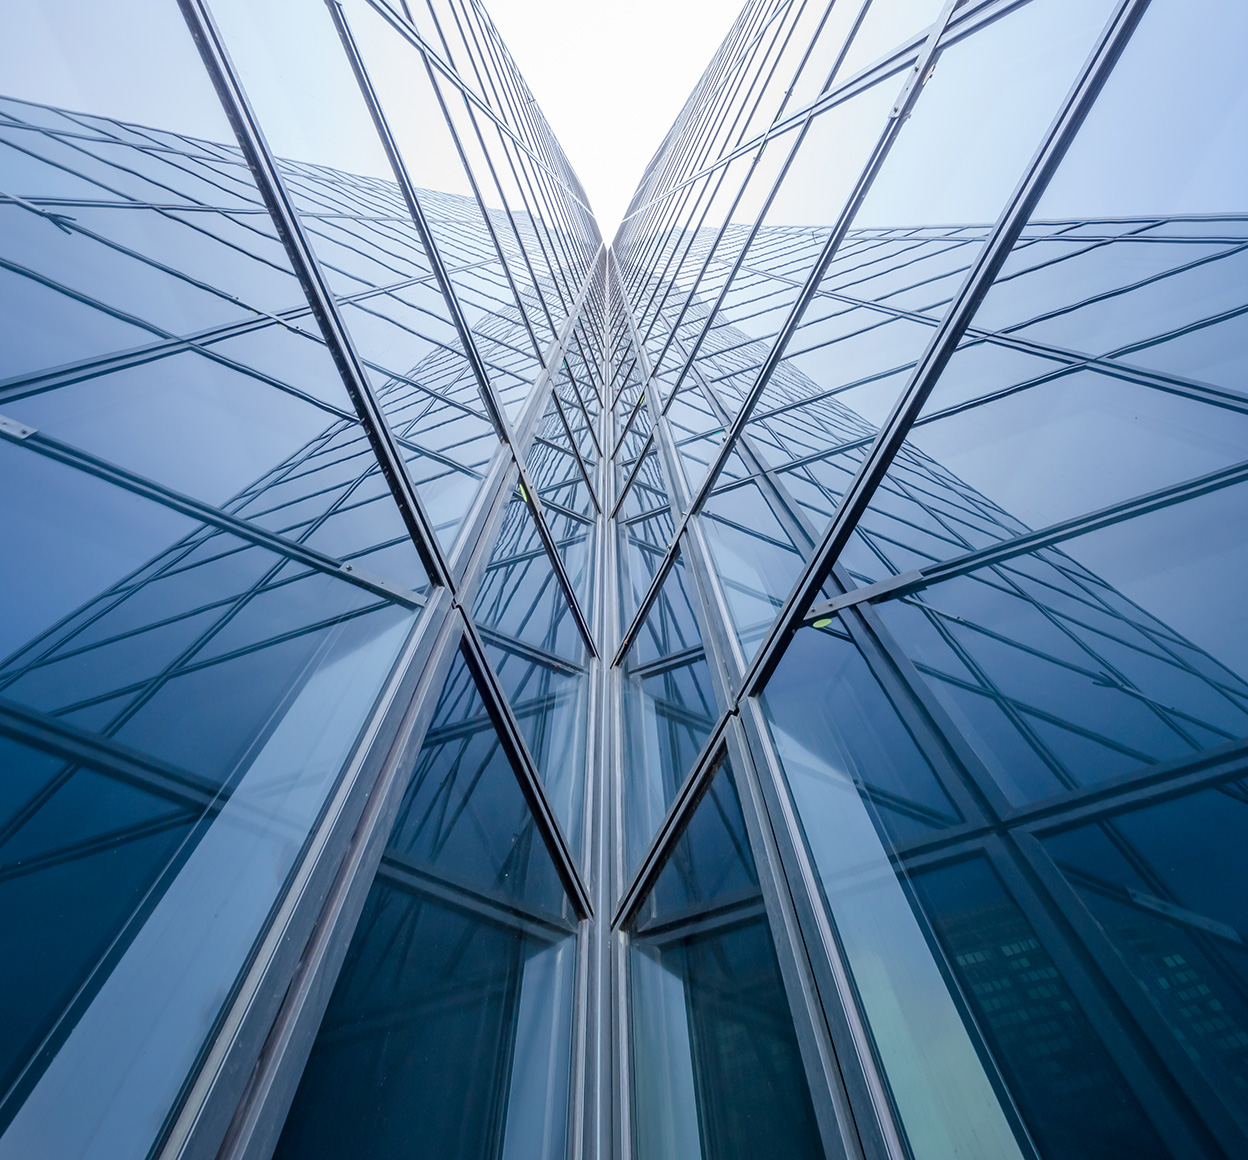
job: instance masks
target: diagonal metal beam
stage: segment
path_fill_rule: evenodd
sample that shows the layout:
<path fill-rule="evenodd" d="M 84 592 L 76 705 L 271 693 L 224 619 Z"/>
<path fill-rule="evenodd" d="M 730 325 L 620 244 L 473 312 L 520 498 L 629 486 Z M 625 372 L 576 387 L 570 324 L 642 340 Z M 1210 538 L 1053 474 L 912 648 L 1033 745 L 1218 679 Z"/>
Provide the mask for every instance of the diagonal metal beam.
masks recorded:
<path fill-rule="evenodd" d="M 459 646 L 492 721 L 499 739 L 531 811 L 540 834 L 575 913 L 580 920 L 592 917 L 593 909 L 588 890 L 581 876 L 567 839 L 548 799 L 540 775 L 525 742 L 517 720 L 493 670 L 472 620 L 462 608 L 458 609 L 465 625 Z"/>
<path fill-rule="evenodd" d="M 239 80 L 205 0 L 177 0 L 291 262 L 366 431 L 381 469 L 433 585 L 448 586 L 451 577 L 433 526 L 406 471 L 399 449 L 368 383 L 366 368 L 335 306 L 332 291 L 301 225 L 255 114 Z"/>
<path fill-rule="evenodd" d="M 352 583 L 388 600 L 409 608 L 423 607 L 426 601 L 422 595 L 399 587 L 352 564 L 346 564 L 313 549 L 266 530 L 257 524 L 231 516 L 219 509 L 135 474 L 0 415 L 0 438 L 23 444 L 48 458 L 85 472 L 130 492 L 158 502 L 204 524 L 209 525 L 318 571 Z"/>
<path fill-rule="evenodd" d="M 805 625 L 834 615 L 843 609 L 867 602 L 876 602 L 908 595 L 965 573 L 1005 562 L 1105 527 L 1248 481 L 1248 461 L 1164 488 L 971 552 L 926 567 L 890 577 L 813 606 L 801 620 Z"/>
<path fill-rule="evenodd" d="M 1149 0 L 1120 0 L 1117 10 L 1011 198 L 920 361 L 908 385 L 884 424 L 830 522 L 745 674 L 738 696 L 758 695 L 777 664 L 872 499 L 991 284 L 1007 257 L 1147 6 Z"/>
<path fill-rule="evenodd" d="M 694 812 L 708 790 L 725 757 L 724 735 L 732 716 L 736 713 L 735 708 L 722 716 L 703 747 L 642 859 L 629 886 L 621 898 L 612 921 L 613 928 L 618 929 L 632 922 L 667 864 L 669 857 L 684 834 Z"/>

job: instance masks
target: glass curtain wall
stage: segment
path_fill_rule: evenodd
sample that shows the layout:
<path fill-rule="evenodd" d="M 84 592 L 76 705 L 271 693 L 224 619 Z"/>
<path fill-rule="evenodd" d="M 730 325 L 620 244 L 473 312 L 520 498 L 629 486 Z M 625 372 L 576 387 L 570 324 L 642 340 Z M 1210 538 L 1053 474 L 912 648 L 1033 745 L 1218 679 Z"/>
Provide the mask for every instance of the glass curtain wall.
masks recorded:
<path fill-rule="evenodd" d="M 0 46 L 0 471 L 3 475 L 0 641 L 0 1156 L 101 1158 L 271 1153 L 293 1102 L 282 1148 L 384 1152 L 434 1106 L 444 1127 L 423 1130 L 468 1154 L 555 1155 L 567 1140 L 578 922 L 589 910 L 582 878 L 600 465 L 602 243 L 578 182 L 484 11 L 453 1 L 412 13 L 387 3 L 71 2 L 6 8 Z M 462 1049 L 431 1068 L 393 1035 L 409 1028 Z M 377 1112 L 372 1082 L 380 1071 L 397 1097 Z M 476 1058 L 476 1036 L 498 1046 L 492 1065 Z"/>
<path fill-rule="evenodd" d="M 774 1154 L 819 1160 L 1095 1160 L 1108 1155 L 1228 1160 L 1248 1153 L 1248 625 L 1242 599 L 1248 422 L 1244 369 L 1248 16 L 1231 0 L 748 0 L 649 164 L 609 248 L 574 173 L 480 0 L 63 0 L 9 6 L 0 43 L 0 756 L 0 1160 L 286 1160 L 349 1155 L 507 1160 L 725 1160 Z"/>
<path fill-rule="evenodd" d="M 1239 589 L 1248 433 L 1241 350 L 1248 187 L 1244 11 L 1225 1 L 749 3 L 646 171 L 612 246 L 611 282 L 641 383 L 620 401 L 616 518 L 625 783 L 620 922 L 632 947 L 634 1131 L 638 1154 L 677 1154 L 676 1133 L 706 1142 L 732 1115 L 702 1100 L 698 1047 L 673 1046 L 672 993 L 693 1004 L 701 985 L 689 964 L 651 950 L 661 860 L 691 841 L 716 790 L 715 753 L 727 751 L 777 948 L 808 1084 L 858 1135 L 848 1154 L 897 1157 L 1240 1156 L 1248 1149 L 1248 865 L 1238 827 L 1248 766 L 1248 655 Z M 662 1104 L 647 1065 L 692 1078 L 697 1115 Z"/>

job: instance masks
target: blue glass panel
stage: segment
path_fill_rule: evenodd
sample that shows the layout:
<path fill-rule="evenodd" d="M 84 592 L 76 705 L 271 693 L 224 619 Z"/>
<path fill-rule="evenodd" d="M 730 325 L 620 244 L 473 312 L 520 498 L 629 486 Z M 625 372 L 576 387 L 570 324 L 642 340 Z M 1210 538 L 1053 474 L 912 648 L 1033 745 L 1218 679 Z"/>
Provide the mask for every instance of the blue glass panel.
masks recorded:
<path fill-rule="evenodd" d="M 343 316 L 395 434 L 400 437 L 408 471 L 447 550 L 481 483 L 483 465 L 498 444 L 450 311 L 433 274 L 433 267 L 403 198 L 329 14 L 300 0 L 284 0 L 259 7 L 222 0 L 212 6 L 265 132 L 326 277 L 343 304 Z M 433 217 L 463 215 L 462 198 L 442 194 L 443 200 L 429 210 Z M 508 355 L 493 349 L 482 356 L 505 378 Z M 312 101 L 292 101 L 291 91 L 316 94 Z M 470 264 L 484 259 L 485 251 L 458 259 Z"/>
<path fill-rule="evenodd" d="M 939 939 L 968 1004 L 1002 1068 L 1042 1156 L 1089 1160 L 1113 1154 L 1155 1158 L 1170 1156 L 1082 1010 L 1063 973 L 986 861 L 977 859 L 914 876 L 914 890 Z"/>
<path fill-rule="evenodd" d="M 816 530 L 825 526 L 859 458 L 855 451 L 870 444 L 949 305 L 1110 12 L 1109 4 L 1061 3 L 1023 6 L 945 49 L 821 280 L 761 397 L 748 431 L 757 436 L 770 462 L 779 467 L 793 462 L 792 491 Z M 788 250 L 794 253 L 809 243 L 795 229 Z M 778 261 L 786 250 L 783 231 L 774 231 Z M 877 86 L 895 93 L 890 81 Z"/>
<path fill-rule="evenodd" d="M 829 914 L 837 932 L 911 1148 L 918 1158 L 987 1149 L 993 1156 L 1022 1156 L 1006 1112 L 978 1053 L 975 1031 L 965 1024 L 889 854 L 895 841 L 957 824 L 959 815 L 900 715 L 850 639 L 838 631 L 811 629 L 798 633 L 768 687 L 763 702 L 776 747 L 804 829 Z"/>
<path fill-rule="evenodd" d="M 579 857 L 583 844 L 588 717 L 589 680 L 585 671 L 568 665 L 561 667 L 518 648 L 501 635 L 488 634 L 487 652 L 511 705 L 530 752 L 543 780 L 547 795 L 575 855 Z"/>
<path fill-rule="evenodd" d="M 625 662 L 622 709 L 624 721 L 624 771 L 625 859 L 627 869 L 638 863 L 715 724 L 717 714 L 709 667 L 701 648 L 701 637 L 682 560 L 678 558 L 665 580 Z"/>
<path fill-rule="evenodd" d="M 438 705 L 276 1151 L 279 1157 L 337 1157 L 347 1153 L 383 1158 L 410 1156 L 415 1141 L 426 1154 L 467 1159 L 562 1156 L 567 1144 L 569 1089 L 576 945 L 560 915 L 562 891 L 464 663 L 457 658 Z"/>
<path fill-rule="evenodd" d="M 1248 908 L 1242 887 L 1248 802 L 1243 781 L 1235 781 L 1043 839 L 1045 846 L 1147 998 L 1147 1003 L 1241 1127 L 1248 1126 L 1244 1094 L 1248 1087 L 1248 1004 L 1245 1000 L 1248 963 L 1244 932 L 1248 929 Z"/>
<path fill-rule="evenodd" d="M 1240 523 L 1247 488 L 1241 483 L 1127 520 L 928 588 L 914 597 L 877 606 L 882 620 L 928 678 L 932 687 L 1012 802 L 1021 803 L 1118 776 L 1147 765 L 1178 759 L 1248 735 L 1248 625 L 1238 593 L 1245 548 L 1225 530 Z"/>
<path fill-rule="evenodd" d="M 714 493 L 701 510 L 710 554 L 717 569 L 737 635 L 747 655 L 751 655 L 769 627 L 802 568 L 802 555 L 767 500 L 767 495 L 761 484 L 752 481 Z"/>
<path fill-rule="evenodd" d="M 1242 122 L 1235 62 L 1248 42 L 1248 26 L 1237 6 L 1206 0 L 1195 8 L 1164 2 L 1150 7 L 971 324 L 970 337 L 947 366 L 864 526 L 930 560 L 943 559 L 1243 461 L 1245 404 L 1236 337 L 1245 306 L 1242 293 L 1244 172 L 1240 151 L 1228 146 Z M 911 556 L 895 561 L 884 547 L 876 575 L 915 566 Z M 998 355 L 984 361 L 993 345 L 1026 342 L 1028 357 Z M 903 525 L 929 518 L 940 525 L 934 536 L 911 536 Z M 1138 148 L 1126 125 L 1149 124 L 1148 148 Z M 1184 67 L 1158 71 L 1162 60 L 1186 62 Z"/>
<path fill-rule="evenodd" d="M 579 664 L 584 654 L 584 646 L 528 505 L 516 494 L 506 508 L 496 544 L 487 565 L 473 608 L 474 619 L 492 630 Z"/>
<path fill-rule="evenodd" d="M 7 442 L 0 451 L 8 469 L 5 540 L 30 547 L 4 574 L 0 728 L 12 738 L 39 738 L 43 754 L 22 747 L 15 758 L 0 836 L 0 906 L 17 955 L 7 956 L 0 1043 L 0 1082 L 8 1089 L 0 1154 L 102 1157 L 147 1152 L 209 1035 L 346 765 L 415 616 L 357 587 L 308 569 Z"/>
<path fill-rule="evenodd" d="M 643 916 L 629 943 L 635 1154 L 639 1160 L 662 1160 L 674 1156 L 752 1157 L 767 1154 L 814 1158 L 824 1155 L 736 791 L 728 767 L 720 769 L 643 907 Z"/>

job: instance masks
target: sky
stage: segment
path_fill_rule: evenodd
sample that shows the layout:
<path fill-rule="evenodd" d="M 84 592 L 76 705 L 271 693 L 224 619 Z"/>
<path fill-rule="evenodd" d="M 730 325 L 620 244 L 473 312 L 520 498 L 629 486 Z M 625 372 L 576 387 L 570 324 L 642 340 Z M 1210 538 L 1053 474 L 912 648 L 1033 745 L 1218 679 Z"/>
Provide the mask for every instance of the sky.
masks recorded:
<path fill-rule="evenodd" d="M 485 0 L 486 6 L 584 186 L 605 238 L 610 240 L 645 167 L 741 8 L 741 0 Z"/>

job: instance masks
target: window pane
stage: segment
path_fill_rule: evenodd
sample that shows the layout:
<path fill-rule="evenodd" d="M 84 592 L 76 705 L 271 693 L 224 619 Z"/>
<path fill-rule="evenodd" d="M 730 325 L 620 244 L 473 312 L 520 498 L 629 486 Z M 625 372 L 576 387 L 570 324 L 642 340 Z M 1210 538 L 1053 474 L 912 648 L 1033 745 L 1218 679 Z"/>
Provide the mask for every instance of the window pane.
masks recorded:
<path fill-rule="evenodd" d="M 44 752 L 21 746 L 6 771 L 0 845 L 0 904 L 10 947 L 0 1017 L 0 1084 L 9 1089 L 0 1155 L 98 1157 L 145 1154 L 152 1145 L 313 833 L 414 620 L 413 612 L 34 453 L 4 442 L 6 542 L 25 542 L 31 553 L 5 558 L 0 674 L 0 727 L 10 738 L 37 737 Z"/>
<path fill-rule="evenodd" d="M 771 1154 L 805 1158 L 824 1155 L 737 796 L 727 765 L 720 769 L 655 886 L 629 944 L 635 1149 L 636 1160 L 665 1160 L 669 1157 L 704 1155 L 735 1159 Z"/>
<path fill-rule="evenodd" d="M 411 1156 L 414 1140 L 426 1154 L 468 1160 L 491 1155 L 510 1160 L 562 1156 L 566 1150 L 576 944 L 560 914 L 563 893 L 464 662 L 457 657 L 421 751 L 278 1145 L 277 1157 L 318 1158 L 358 1154 L 383 1159 Z"/>
<path fill-rule="evenodd" d="M 1023 1155 L 976 1048 L 974 1031 L 967 1028 L 888 853 L 899 838 L 956 824 L 959 815 L 901 719 L 850 640 L 836 632 L 806 629 L 795 638 L 763 697 L 772 734 L 800 816 L 831 919 L 838 934 L 911 1148 L 919 1159 L 987 1149 L 996 1157 Z"/>

